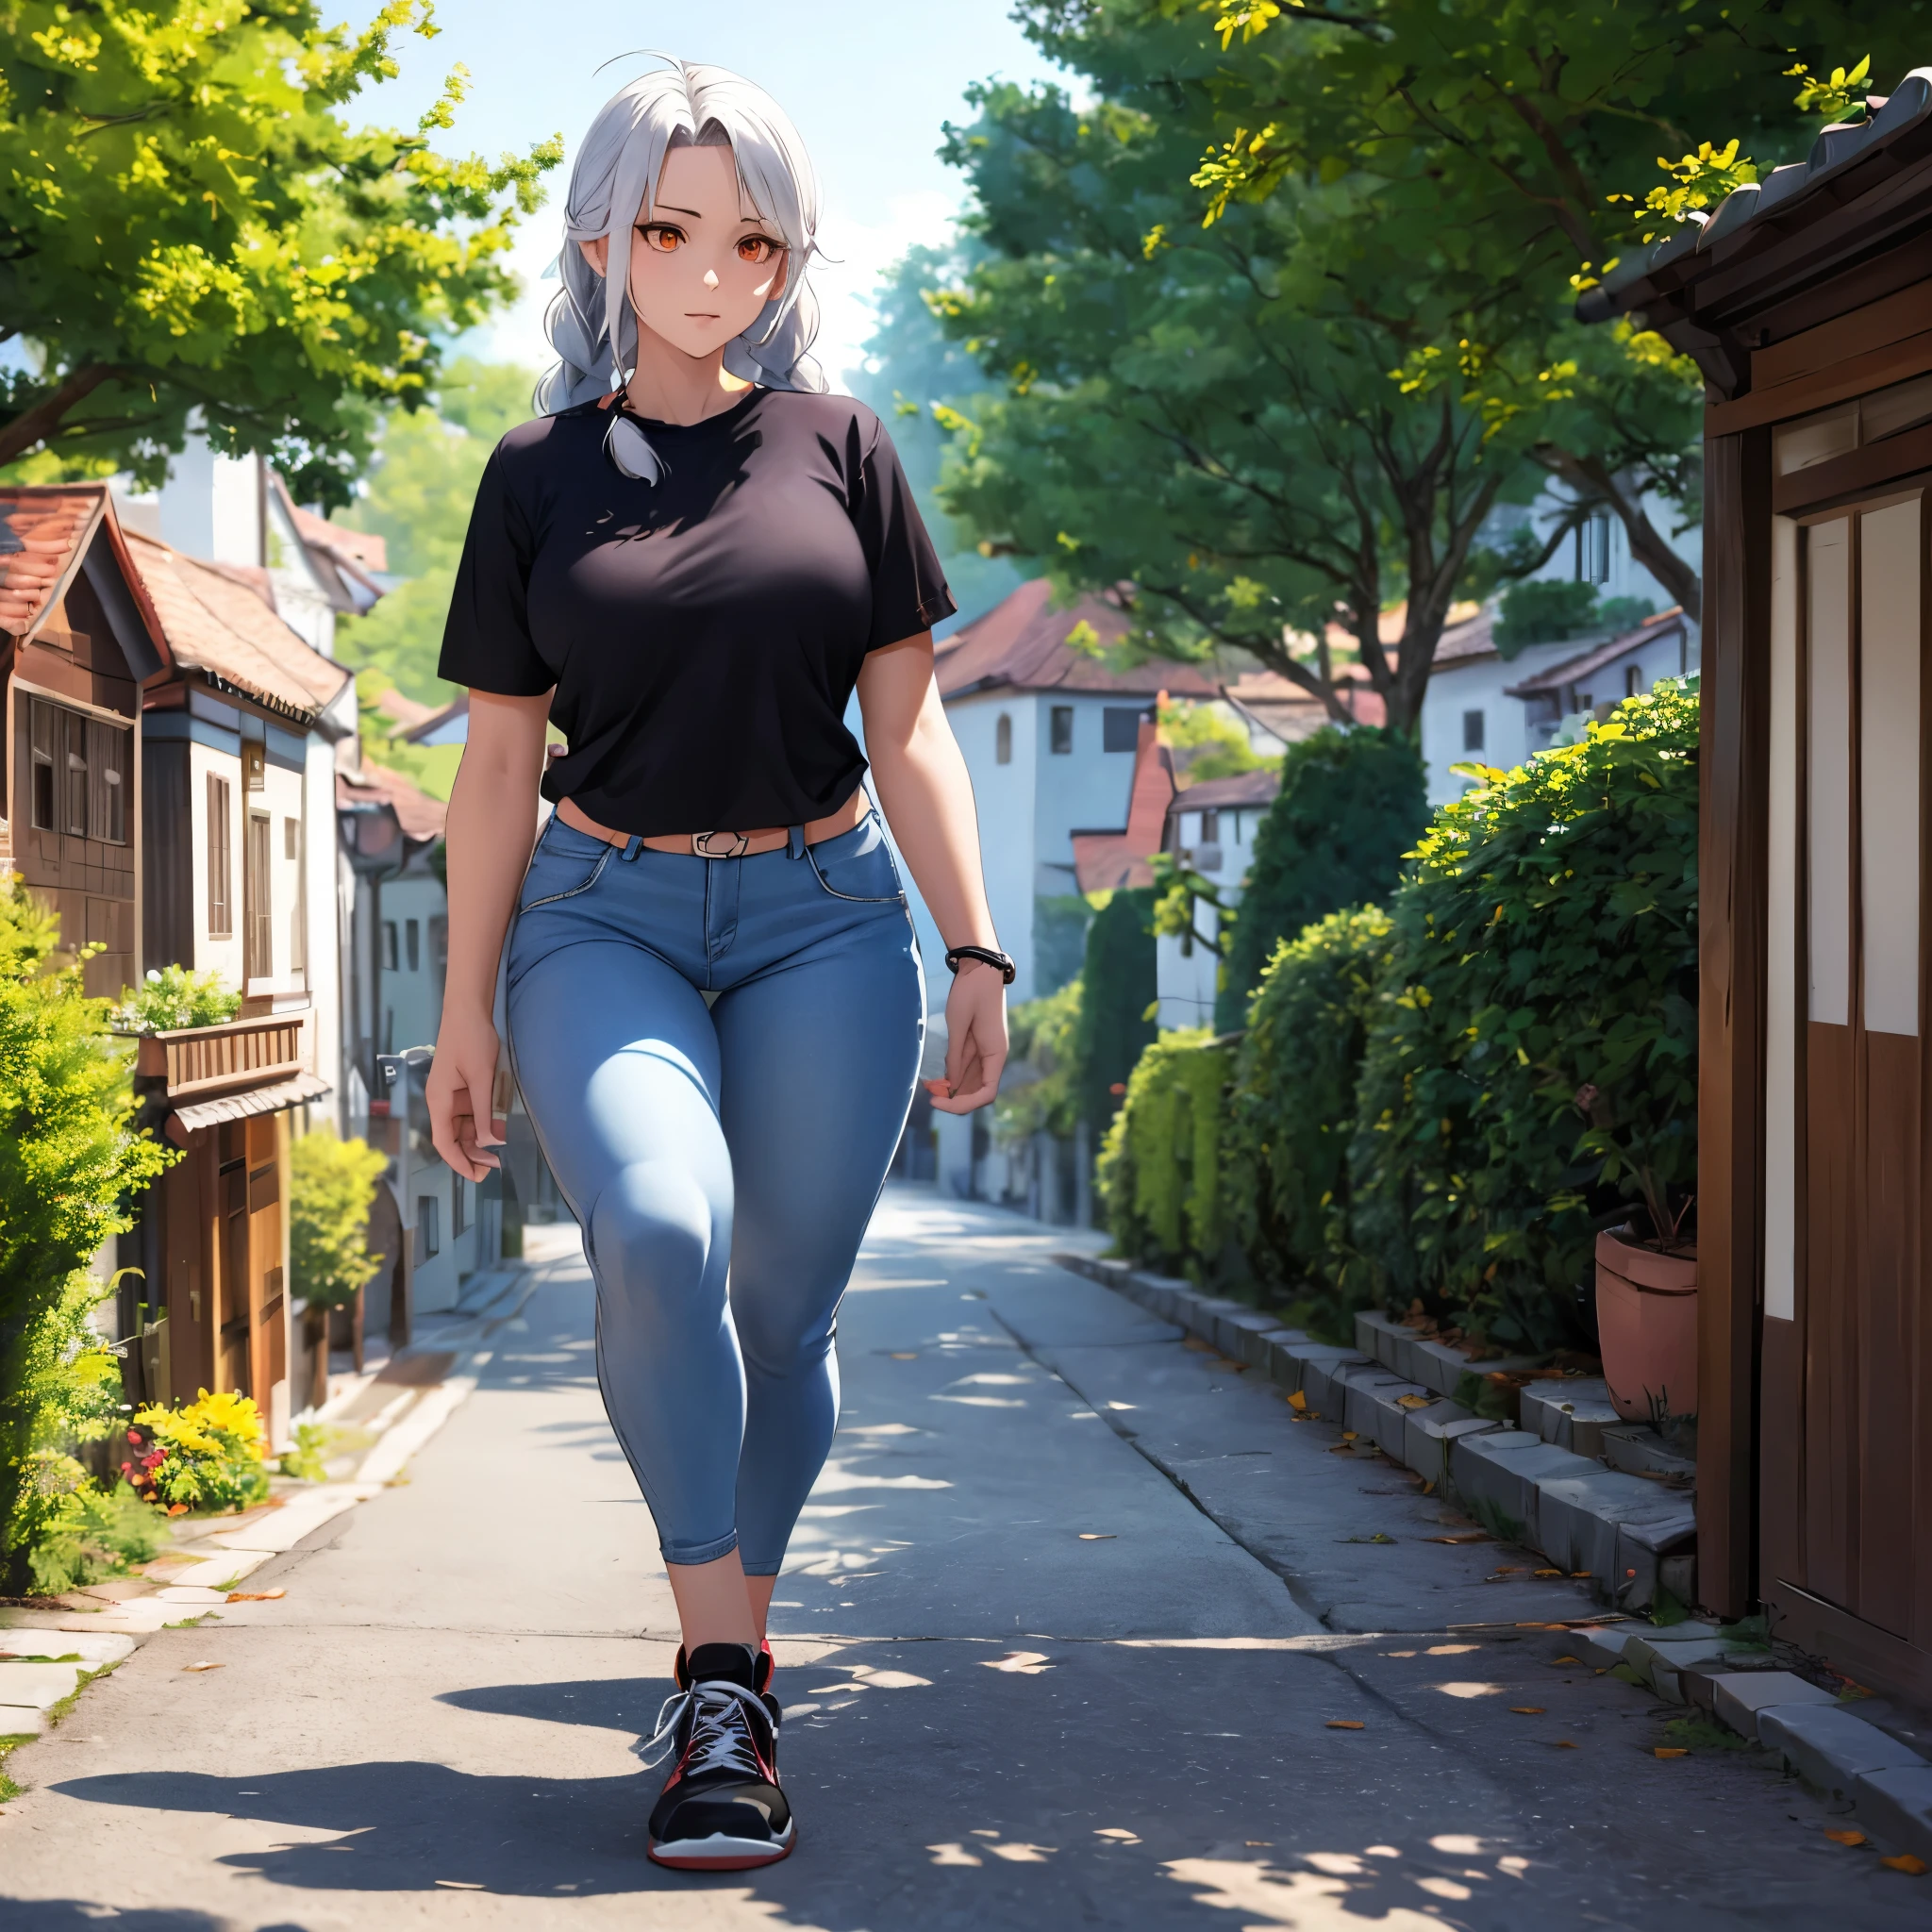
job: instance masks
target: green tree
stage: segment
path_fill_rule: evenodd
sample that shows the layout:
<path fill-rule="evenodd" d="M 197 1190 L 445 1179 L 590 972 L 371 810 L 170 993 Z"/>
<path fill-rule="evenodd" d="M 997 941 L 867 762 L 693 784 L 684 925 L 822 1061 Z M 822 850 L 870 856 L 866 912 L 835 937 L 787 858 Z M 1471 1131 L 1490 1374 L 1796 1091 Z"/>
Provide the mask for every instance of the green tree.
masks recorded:
<path fill-rule="evenodd" d="M 535 373 L 520 366 L 460 358 L 438 375 L 430 406 L 412 413 L 394 413 L 384 423 L 366 486 L 341 522 L 386 539 L 390 573 L 405 579 L 364 616 L 344 621 L 338 628 L 338 656 L 421 703 L 446 704 L 458 691 L 438 675 L 437 667 L 456 573 L 478 481 L 491 450 L 504 433 L 530 417 Z M 377 756 L 387 757 L 378 732 L 368 742 Z"/>
<path fill-rule="evenodd" d="M 1113 1117 L 1140 1055 L 1158 1035 L 1154 1011 L 1158 997 L 1155 941 L 1151 924 L 1154 894 L 1149 888 L 1114 891 L 1089 926 L 1074 1038 L 1077 1112 L 1098 1131 Z"/>
<path fill-rule="evenodd" d="M 43 445 L 61 460 L 125 465 L 153 483 L 195 422 L 220 450 L 268 453 L 303 500 L 345 502 L 384 405 L 418 403 L 436 377 L 441 341 L 483 319 L 512 291 L 506 258 L 515 223 L 539 206 L 541 175 L 561 158 L 561 139 L 491 163 L 434 150 L 468 84 L 460 66 L 415 131 L 349 126 L 344 110 L 365 87 L 396 74 L 395 35 L 435 33 L 427 0 L 390 0 L 362 33 L 323 26 L 315 0 L 0 0 L 0 335 L 24 337 L 31 354 L 0 389 L 0 464 Z"/>
<path fill-rule="evenodd" d="M 1015 566 L 946 512 L 937 492 L 948 437 L 941 424 L 974 408 L 973 399 L 985 386 L 985 377 L 973 358 L 950 339 L 924 297 L 924 290 L 957 283 L 975 252 L 969 237 L 948 245 L 917 244 L 886 272 L 874 300 L 877 325 L 864 345 L 865 363 L 847 374 L 851 391 L 871 406 L 886 423 L 938 549 L 955 602 L 969 620 L 1008 595 L 1023 578 Z"/>
<path fill-rule="evenodd" d="M 1799 158 L 1813 131 L 1791 117 L 1794 76 L 1800 111 L 1830 120 L 1858 102 L 1865 67 L 1820 83 L 1807 70 L 1857 45 L 1880 74 L 1902 75 L 1924 55 L 1928 0 L 1908 0 L 1878 12 L 1845 0 L 1695 0 L 1583 9 L 1553 0 L 1359 0 L 1303 7 L 1260 0 L 1106 0 L 1095 9 L 1126 29 L 1184 22 L 1222 46 L 1208 84 L 1222 124 L 1193 176 L 1210 222 L 1238 203 L 1305 205 L 1310 181 L 1326 184 L 1413 263 L 1460 333 L 1421 332 L 1403 359 L 1404 379 L 1481 392 L 1514 344 L 1530 343 L 1552 395 L 1532 445 L 1537 460 L 1584 505 L 1601 501 L 1624 521 L 1634 554 L 1695 617 L 1700 585 L 1645 514 L 1644 492 L 1658 490 L 1694 508 L 1697 371 L 1657 339 L 1627 327 L 1591 336 L 1569 314 L 1573 276 L 1583 284 L 1674 220 L 1707 213 L 1732 186 L 1757 178 L 1757 165 L 1739 158 L 1738 141 L 1762 162 Z M 1331 228 L 1319 265 L 1355 301 L 1371 260 L 1343 225 Z"/>
<path fill-rule="evenodd" d="M 20 1508 L 30 1459 L 48 1443 L 50 1413 L 92 1384 L 48 1338 L 66 1339 L 75 1328 L 75 1277 L 107 1241 L 133 1226 L 132 1200 L 169 1164 L 169 1151 L 134 1128 L 126 1048 L 108 1034 L 108 1002 L 84 995 L 79 964 L 58 964 L 58 920 L 17 883 L 0 896 L 0 1198 L 8 1207 L 0 1221 L 0 1551 L 17 1577 L 30 1511 Z"/>
<path fill-rule="evenodd" d="M 1283 787 L 1257 831 L 1254 863 L 1230 931 L 1217 1019 L 1227 1031 L 1246 1024 L 1248 1004 L 1281 942 L 1344 907 L 1387 901 L 1401 874 L 1404 858 L 1421 837 L 1428 819 L 1423 767 L 1412 745 L 1397 733 L 1374 729 L 1325 729 L 1289 748 L 1283 759 Z"/>
<path fill-rule="evenodd" d="M 331 1128 L 322 1128 L 296 1141 L 291 1151 L 291 1261 L 294 1294 L 313 1308 L 346 1304 L 376 1274 L 380 1262 L 367 1251 L 368 1214 L 387 1163 L 386 1157 L 358 1139 L 340 1140 Z"/>
<path fill-rule="evenodd" d="M 1349 717 L 1333 677 L 1327 628 L 1339 613 L 1396 727 L 1411 727 L 1441 626 L 1458 595 L 1540 563 L 1546 550 L 1485 545 L 1484 525 L 1507 491 L 1534 493 L 1528 452 L 1551 391 L 1535 339 L 1495 358 L 1478 388 L 1442 383 L 1420 349 L 1465 331 L 1452 291 L 1440 289 L 1345 184 L 1275 192 L 1201 228 L 1202 195 L 1186 179 L 1219 121 L 1211 90 L 1219 50 L 1194 27 L 1097 3 L 1024 8 L 1034 38 L 1080 75 L 1096 98 L 1079 107 L 1060 89 L 974 89 L 975 121 L 950 132 L 947 156 L 971 180 L 978 258 L 930 298 L 949 331 L 975 355 L 1000 390 L 940 419 L 956 432 L 941 500 L 992 549 L 1037 559 L 1070 588 L 1133 586 L 1139 647 L 1183 658 L 1224 646 L 1244 650 Z M 1391 652 L 1378 639 L 1383 610 L 1406 597 L 1405 634 Z M 1344 236 L 1356 258 L 1342 294 L 1329 260 Z"/>

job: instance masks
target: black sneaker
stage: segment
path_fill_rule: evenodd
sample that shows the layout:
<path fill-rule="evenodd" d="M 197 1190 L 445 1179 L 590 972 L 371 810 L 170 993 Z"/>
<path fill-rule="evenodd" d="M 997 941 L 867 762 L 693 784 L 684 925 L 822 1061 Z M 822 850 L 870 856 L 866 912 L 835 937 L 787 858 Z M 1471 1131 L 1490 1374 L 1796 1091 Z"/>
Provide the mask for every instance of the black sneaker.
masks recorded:
<path fill-rule="evenodd" d="M 776 1700 L 761 1690 L 772 1671 L 767 1657 L 738 1643 L 711 1643 L 679 1658 L 680 1692 L 664 1704 L 657 1735 L 640 1751 L 647 1763 L 658 1761 L 660 1744 L 676 1754 L 674 1768 L 649 1820 L 647 1850 L 653 1861 L 676 1869 L 730 1871 L 769 1864 L 788 1856 L 795 1840 L 794 1823 L 777 1777 L 776 1744 L 781 1713 Z"/>

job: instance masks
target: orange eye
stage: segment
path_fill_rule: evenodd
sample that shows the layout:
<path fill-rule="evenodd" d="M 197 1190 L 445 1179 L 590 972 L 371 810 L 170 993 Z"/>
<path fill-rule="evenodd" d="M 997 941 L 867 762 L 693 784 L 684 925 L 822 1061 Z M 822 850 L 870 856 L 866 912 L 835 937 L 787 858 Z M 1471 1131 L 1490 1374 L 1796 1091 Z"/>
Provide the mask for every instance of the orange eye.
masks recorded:
<path fill-rule="evenodd" d="M 768 237 L 748 235 L 737 243 L 737 251 L 741 258 L 749 264 L 761 265 L 772 259 L 778 250 L 778 245 Z"/>
<path fill-rule="evenodd" d="M 675 251 L 684 243 L 686 238 L 680 229 L 668 225 L 647 225 L 639 229 L 647 248 L 655 252 L 670 253 Z"/>

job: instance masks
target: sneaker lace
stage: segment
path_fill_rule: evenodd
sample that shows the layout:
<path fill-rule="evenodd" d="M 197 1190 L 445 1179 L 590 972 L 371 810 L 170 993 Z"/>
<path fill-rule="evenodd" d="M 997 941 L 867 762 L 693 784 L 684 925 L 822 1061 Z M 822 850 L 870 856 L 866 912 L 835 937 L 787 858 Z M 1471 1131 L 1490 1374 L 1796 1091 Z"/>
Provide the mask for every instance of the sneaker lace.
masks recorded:
<path fill-rule="evenodd" d="M 724 1769 L 753 1779 L 765 1775 L 743 1708 L 755 1709 L 770 1722 L 765 1707 L 754 1692 L 728 1680 L 717 1679 L 699 1683 L 664 1700 L 653 1736 L 633 1748 L 645 1766 L 655 1766 L 670 1755 L 688 1710 L 695 1712 L 686 1756 L 689 1774 Z"/>

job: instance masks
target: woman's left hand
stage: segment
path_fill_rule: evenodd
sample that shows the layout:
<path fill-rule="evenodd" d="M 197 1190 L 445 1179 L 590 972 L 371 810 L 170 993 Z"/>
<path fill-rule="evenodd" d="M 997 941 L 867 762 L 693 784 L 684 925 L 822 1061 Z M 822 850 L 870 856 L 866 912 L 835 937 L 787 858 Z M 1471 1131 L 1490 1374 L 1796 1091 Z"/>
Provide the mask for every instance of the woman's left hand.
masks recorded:
<path fill-rule="evenodd" d="M 936 1110 L 956 1114 L 969 1113 L 994 1100 L 1008 1050 L 1005 1006 L 1005 983 L 999 971 L 978 960 L 962 960 L 945 1005 L 948 1038 L 944 1077 L 924 1082 Z"/>

